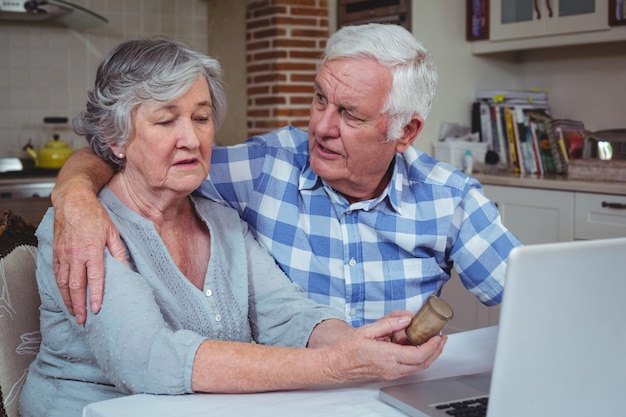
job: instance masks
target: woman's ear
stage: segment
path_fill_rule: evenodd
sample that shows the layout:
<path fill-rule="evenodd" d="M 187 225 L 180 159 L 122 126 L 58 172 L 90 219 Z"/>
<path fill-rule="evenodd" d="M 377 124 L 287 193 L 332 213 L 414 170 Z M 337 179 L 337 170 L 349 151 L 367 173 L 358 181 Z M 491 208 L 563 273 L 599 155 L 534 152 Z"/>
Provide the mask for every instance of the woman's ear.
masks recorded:
<path fill-rule="evenodd" d="M 410 120 L 403 128 L 402 136 L 396 140 L 396 152 L 401 153 L 405 151 L 415 140 L 423 127 L 423 118 L 418 115 L 413 115 Z"/>
<path fill-rule="evenodd" d="M 124 148 L 115 144 L 109 145 L 109 146 L 113 154 L 120 159 L 124 159 L 125 154 L 124 153 Z"/>

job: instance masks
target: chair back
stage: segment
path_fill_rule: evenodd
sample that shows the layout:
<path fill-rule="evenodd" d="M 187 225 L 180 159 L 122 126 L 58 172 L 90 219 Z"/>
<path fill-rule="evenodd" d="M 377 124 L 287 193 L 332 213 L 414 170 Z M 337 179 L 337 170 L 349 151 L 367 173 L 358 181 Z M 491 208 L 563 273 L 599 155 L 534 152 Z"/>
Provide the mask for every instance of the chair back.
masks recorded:
<path fill-rule="evenodd" d="M 0 410 L 2 417 L 19 417 L 19 396 L 27 374 L 28 368 L 38 352 L 41 341 L 39 315 L 40 298 L 38 293 L 35 273 L 37 252 L 37 240 L 34 234 L 35 227 L 7 209 L 0 220 L 0 389 Z"/>

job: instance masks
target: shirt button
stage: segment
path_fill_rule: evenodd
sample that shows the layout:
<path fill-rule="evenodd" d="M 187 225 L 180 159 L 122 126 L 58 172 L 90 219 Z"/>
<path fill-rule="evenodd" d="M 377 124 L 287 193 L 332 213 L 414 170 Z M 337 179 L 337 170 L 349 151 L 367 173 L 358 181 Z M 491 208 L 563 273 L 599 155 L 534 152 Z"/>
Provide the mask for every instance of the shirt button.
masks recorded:
<path fill-rule="evenodd" d="M 356 309 L 352 308 L 351 310 L 350 308 L 349 315 L 352 316 L 356 316 L 357 312 Z"/>
<path fill-rule="evenodd" d="M 352 214 L 352 210 L 347 210 L 346 213 L 348 215 Z"/>
<path fill-rule="evenodd" d="M 217 314 L 215 317 L 215 319 L 217 322 L 221 321 L 221 315 Z"/>
<path fill-rule="evenodd" d="M 205 293 L 207 297 L 211 297 L 213 293 L 212 294 L 212 290 L 208 289 L 205 292 Z"/>
<path fill-rule="evenodd" d="M 352 257 L 349 261 L 349 265 L 351 266 L 355 266 L 356 264 L 356 260 L 353 258 Z"/>

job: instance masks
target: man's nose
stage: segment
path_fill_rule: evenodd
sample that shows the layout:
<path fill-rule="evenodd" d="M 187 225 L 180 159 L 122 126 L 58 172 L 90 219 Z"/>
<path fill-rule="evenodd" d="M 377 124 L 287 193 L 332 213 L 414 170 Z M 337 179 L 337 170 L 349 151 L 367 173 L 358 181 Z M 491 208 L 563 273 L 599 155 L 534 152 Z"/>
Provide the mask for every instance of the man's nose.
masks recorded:
<path fill-rule="evenodd" d="M 310 119 L 315 122 L 314 130 L 317 136 L 322 137 L 337 137 L 339 134 L 339 127 L 340 115 L 337 109 L 333 108 L 333 106 L 328 106 L 323 110 L 318 111 L 314 110 L 317 116 Z"/>

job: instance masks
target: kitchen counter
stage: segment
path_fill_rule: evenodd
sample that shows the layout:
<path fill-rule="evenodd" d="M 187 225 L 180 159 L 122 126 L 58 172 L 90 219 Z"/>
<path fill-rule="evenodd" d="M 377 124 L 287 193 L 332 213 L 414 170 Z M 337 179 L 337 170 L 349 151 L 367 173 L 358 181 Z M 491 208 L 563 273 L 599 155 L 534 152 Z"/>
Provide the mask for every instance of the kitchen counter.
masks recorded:
<path fill-rule="evenodd" d="M 506 172 L 500 172 L 496 173 L 474 173 L 471 175 L 485 185 L 496 185 L 550 190 L 561 191 L 573 191 L 590 193 L 619 195 L 626 196 L 626 182 L 591 181 L 567 179 L 567 176 L 557 175 L 547 175 L 543 177 L 539 177 L 535 175 L 521 176 Z"/>

